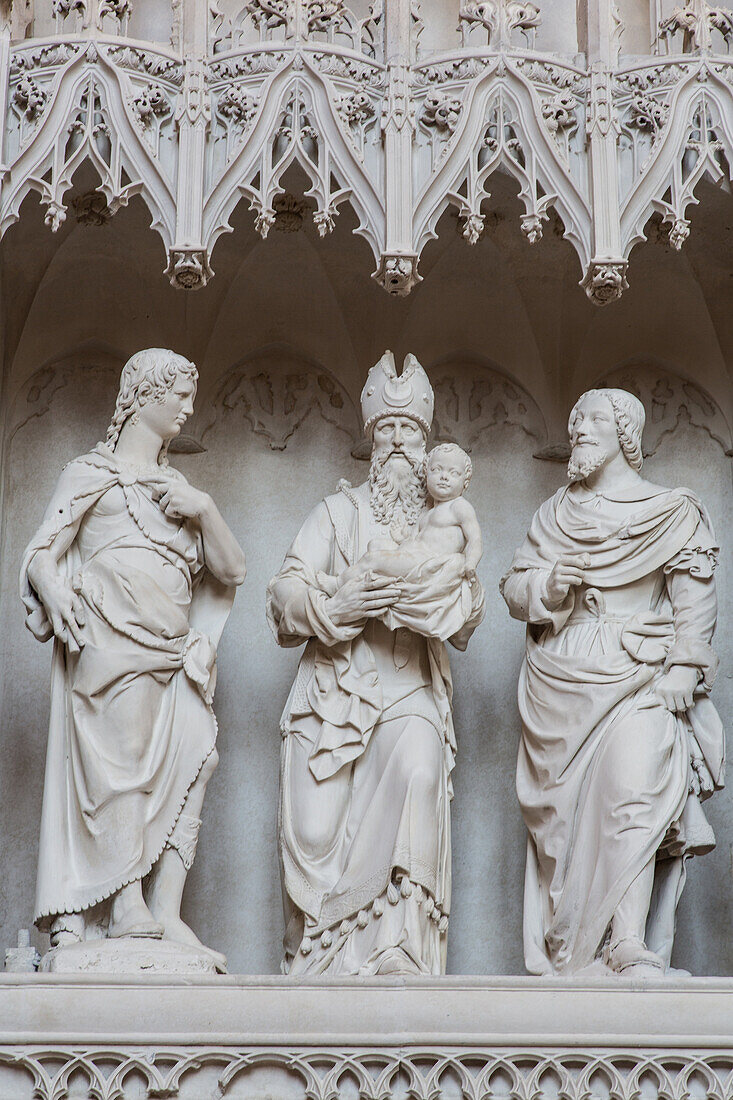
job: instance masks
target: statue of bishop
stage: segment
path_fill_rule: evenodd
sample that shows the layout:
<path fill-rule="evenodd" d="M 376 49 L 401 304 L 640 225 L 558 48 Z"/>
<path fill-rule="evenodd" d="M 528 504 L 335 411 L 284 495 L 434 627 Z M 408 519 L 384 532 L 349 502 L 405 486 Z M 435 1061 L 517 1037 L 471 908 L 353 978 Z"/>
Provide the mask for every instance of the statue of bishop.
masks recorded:
<path fill-rule="evenodd" d="M 412 355 L 399 376 L 389 351 L 370 371 L 361 396 L 365 433 L 373 445 L 368 481 L 354 489 L 344 482 L 306 518 L 268 592 L 268 615 L 279 645 L 306 646 L 282 719 L 280 842 L 287 921 L 283 970 L 290 974 L 439 974 L 444 972 L 451 883 L 450 840 L 451 774 L 456 750 L 451 713 L 451 676 L 444 642 L 463 650 L 483 615 L 483 593 L 475 573 L 480 538 L 472 507 L 461 497 L 470 475 L 470 462 L 459 448 L 439 448 L 428 474 L 426 446 L 435 401 L 427 375 Z"/>

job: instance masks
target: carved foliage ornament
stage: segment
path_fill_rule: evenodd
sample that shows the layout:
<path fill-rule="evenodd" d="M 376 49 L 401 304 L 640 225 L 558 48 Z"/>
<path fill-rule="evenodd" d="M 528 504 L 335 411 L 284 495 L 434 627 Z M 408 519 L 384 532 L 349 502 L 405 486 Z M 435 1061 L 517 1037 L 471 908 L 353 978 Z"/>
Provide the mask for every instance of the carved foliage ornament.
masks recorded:
<path fill-rule="evenodd" d="M 431 372 L 436 403 L 433 429 L 436 440 L 458 442 L 470 451 L 491 428 L 503 425 L 513 425 L 519 427 L 533 439 L 540 443 L 544 441 L 546 434 L 544 419 L 536 403 L 524 389 L 499 372 L 478 364 L 468 365 L 450 364 L 450 369 L 438 368 Z"/>
<path fill-rule="evenodd" d="M 111 215 L 105 197 L 98 192 L 93 191 L 74 198 L 72 203 L 77 222 L 82 225 L 99 227 L 105 225 L 110 221 Z"/>
<path fill-rule="evenodd" d="M 116 22 L 118 29 L 122 29 L 122 25 L 128 20 L 131 13 L 131 7 L 130 0 L 53 0 L 52 10 L 58 21 L 62 23 L 72 14 L 76 14 L 81 18 L 84 28 L 88 27 L 93 20 L 98 29 L 104 29 L 105 20 L 109 18 Z"/>
<path fill-rule="evenodd" d="M 377 103 L 366 91 L 358 90 L 337 98 L 336 108 L 348 134 L 362 159 L 364 158 L 367 131 L 377 119 L 378 110 Z"/>
<path fill-rule="evenodd" d="M 297 232 L 302 228 L 305 218 L 309 211 L 307 204 L 290 193 L 285 193 L 274 197 L 273 202 L 273 208 L 275 212 L 274 229 L 283 232 Z"/>
<path fill-rule="evenodd" d="M 180 86 L 184 79 L 184 66 L 178 61 L 157 53 L 126 45 L 112 45 L 107 48 L 108 57 L 118 66 L 158 79 L 166 81 L 176 86 Z"/>
<path fill-rule="evenodd" d="M 645 130 L 656 136 L 660 133 L 667 121 L 669 114 L 669 104 L 641 91 L 636 91 L 631 101 L 628 124 L 641 130 Z"/>
<path fill-rule="evenodd" d="M 138 120 L 143 126 L 149 126 L 156 116 L 161 117 L 171 114 L 171 106 L 163 88 L 159 85 L 149 83 L 131 100 Z"/>
<path fill-rule="evenodd" d="M 57 18 L 64 19 L 68 17 L 72 12 L 76 12 L 85 17 L 87 13 L 87 4 L 86 0 L 53 0 L 53 13 Z"/>
<path fill-rule="evenodd" d="M 25 72 L 15 86 L 12 95 L 13 104 L 22 112 L 29 121 L 36 121 L 42 113 L 48 98 L 47 92 L 37 84 L 35 80 Z"/>
<path fill-rule="evenodd" d="M 459 97 L 451 96 L 438 92 L 430 92 L 425 98 L 419 115 L 419 119 L 423 126 L 434 129 L 442 133 L 453 134 L 459 122 L 463 106 L 462 101 Z"/>
<path fill-rule="evenodd" d="M 646 408 L 646 422 L 644 436 L 644 455 L 655 455 L 663 440 L 681 425 L 688 423 L 705 431 L 729 456 L 732 452 L 733 440 L 727 420 L 715 400 L 698 384 L 660 367 L 636 364 L 614 371 L 603 379 L 598 385 L 623 388 L 638 397 Z"/>
<path fill-rule="evenodd" d="M 308 0 L 306 7 L 308 32 L 326 32 L 333 26 L 338 26 L 344 16 L 344 5 L 343 0 Z"/>
<path fill-rule="evenodd" d="M 271 450 L 278 451 L 284 450 L 289 440 L 310 415 L 318 415 L 326 422 L 344 431 L 355 444 L 360 438 L 360 425 L 350 397 L 330 373 L 295 357 L 289 352 L 263 353 L 242 366 L 227 372 L 219 384 L 202 432 L 202 440 L 223 416 L 238 411 L 256 434 L 266 440 Z"/>
<path fill-rule="evenodd" d="M 681 33 L 683 37 L 683 52 L 689 52 L 694 49 L 709 50 L 713 47 L 713 32 L 718 32 L 729 47 L 733 33 L 733 14 L 729 9 L 710 5 L 706 0 L 689 0 L 681 6 L 675 7 L 670 16 L 659 21 L 659 38 L 664 38 L 668 44 L 675 34 Z"/>
<path fill-rule="evenodd" d="M 325 32 L 338 27 L 345 15 L 344 0 L 247 0 L 245 8 L 258 30 L 272 30 L 282 27 L 289 28 L 294 20 L 296 8 L 299 4 L 303 7 L 306 26 L 308 33 Z"/>
<path fill-rule="evenodd" d="M 246 129 L 253 119 L 257 111 L 257 103 L 254 97 L 247 93 L 243 87 L 238 85 L 229 85 L 221 94 L 217 102 L 217 111 L 219 115 L 241 129 Z"/>
<path fill-rule="evenodd" d="M 350 125 L 364 122 L 376 116 L 376 108 L 373 101 L 366 92 L 358 91 L 342 97 L 339 102 L 338 109 L 343 119 Z"/>
<path fill-rule="evenodd" d="M 459 27 L 462 31 L 466 28 L 483 27 L 488 33 L 489 45 L 500 49 L 510 46 L 513 32 L 517 30 L 524 32 L 526 38 L 541 24 L 540 9 L 528 0 L 465 0 L 459 11 Z"/>
<path fill-rule="evenodd" d="M 554 134 L 577 127 L 576 106 L 576 101 L 574 96 L 568 92 L 562 92 L 545 101 L 542 107 L 542 116 L 550 132 Z"/>
<path fill-rule="evenodd" d="M 246 11 L 250 14 L 255 25 L 260 30 L 264 28 L 271 30 L 288 24 L 290 16 L 290 0 L 247 0 L 245 7 Z"/>

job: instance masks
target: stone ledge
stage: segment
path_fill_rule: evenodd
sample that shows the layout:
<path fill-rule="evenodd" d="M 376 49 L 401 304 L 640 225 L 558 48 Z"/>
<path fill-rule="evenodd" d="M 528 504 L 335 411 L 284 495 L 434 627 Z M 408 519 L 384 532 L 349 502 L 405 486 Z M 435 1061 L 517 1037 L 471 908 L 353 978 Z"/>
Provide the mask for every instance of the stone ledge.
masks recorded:
<path fill-rule="evenodd" d="M 448 977 L 441 979 L 318 979 L 296 982 L 280 977 L 198 976 L 101 977 L 40 975 L 0 975 L 0 1043 L 135 1043 L 251 1045 L 417 1045 L 448 1043 L 460 1046 L 535 1046 L 574 1045 L 733 1049 L 733 978 L 696 978 L 673 982 L 649 982 L 481 977 Z"/>
<path fill-rule="evenodd" d="M 416 1100 L 479 1100 L 526 1097 L 536 1100 L 635 1100 L 730 1099 L 733 1095 L 733 979 L 710 978 L 650 983 L 488 978 L 317 980 L 297 984 L 286 979 L 226 976 L 116 978 L 58 975 L 0 975 L 0 1100 L 55 1100 L 68 1096 L 107 1100 L 264 1100 L 384 1100 L 409 1096 Z"/>

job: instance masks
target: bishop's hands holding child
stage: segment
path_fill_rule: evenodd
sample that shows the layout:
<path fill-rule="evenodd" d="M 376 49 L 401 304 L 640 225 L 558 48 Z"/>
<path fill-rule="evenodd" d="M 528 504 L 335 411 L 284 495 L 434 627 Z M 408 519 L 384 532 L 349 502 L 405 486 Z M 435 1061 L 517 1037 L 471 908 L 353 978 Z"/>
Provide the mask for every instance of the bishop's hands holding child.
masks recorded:
<path fill-rule="evenodd" d="M 471 601 L 471 586 L 477 583 L 475 572 L 483 553 L 481 530 L 475 509 L 464 496 L 472 475 L 471 458 L 456 443 L 442 443 L 430 450 L 425 462 L 426 504 L 412 526 L 394 524 L 382 535 L 369 540 L 366 553 L 337 577 L 321 577 L 332 599 L 338 594 L 354 605 L 355 617 L 380 618 L 390 630 L 403 626 L 446 641 L 462 624 L 466 606 Z"/>

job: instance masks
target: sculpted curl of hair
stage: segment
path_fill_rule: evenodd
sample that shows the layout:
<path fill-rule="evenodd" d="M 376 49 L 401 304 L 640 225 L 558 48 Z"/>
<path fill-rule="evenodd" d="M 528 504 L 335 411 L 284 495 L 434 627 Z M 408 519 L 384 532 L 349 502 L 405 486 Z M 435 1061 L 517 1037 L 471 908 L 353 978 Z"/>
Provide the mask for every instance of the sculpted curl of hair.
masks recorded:
<path fill-rule="evenodd" d="M 614 388 L 590 389 L 580 397 L 571 411 L 568 423 L 568 431 L 572 438 L 578 407 L 585 397 L 601 396 L 607 399 L 612 406 L 620 445 L 628 463 L 634 470 L 639 471 L 643 465 L 642 438 L 645 421 L 645 411 L 642 402 L 634 395 L 622 389 Z"/>
<path fill-rule="evenodd" d="M 456 443 L 447 442 L 439 444 L 432 448 L 427 457 L 427 463 L 428 467 L 433 456 L 441 454 L 452 455 L 457 455 L 463 461 L 465 475 L 464 492 L 467 487 L 471 479 L 473 471 L 472 461 L 468 454 Z"/>
<path fill-rule="evenodd" d="M 135 353 L 123 367 L 114 413 L 106 434 L 106 444 L 114 450 L 124 423 L 149 401 L 160 401 L 179 379 L 190 379 L 195 385 L 198 379 L 197 367 L 184 357 L 168 349 L 150 348 Z M 160 461 L 166 462 L 164 453 Z"/>

